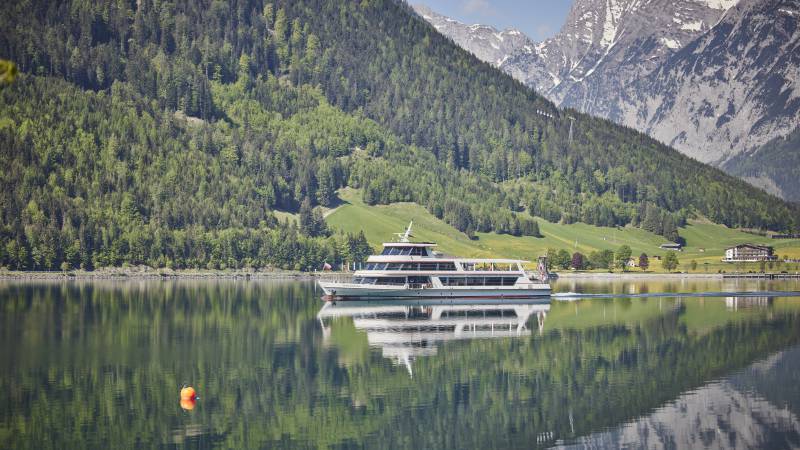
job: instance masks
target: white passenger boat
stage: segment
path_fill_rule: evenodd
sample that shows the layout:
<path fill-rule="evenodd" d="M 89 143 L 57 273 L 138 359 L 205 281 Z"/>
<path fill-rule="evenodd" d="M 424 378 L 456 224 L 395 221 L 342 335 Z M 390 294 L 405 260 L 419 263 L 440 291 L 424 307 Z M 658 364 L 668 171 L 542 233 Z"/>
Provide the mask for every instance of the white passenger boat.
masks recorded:
<path fill-rule="evenodd" d="M 399 238 L 397 242 L 384 243 L 381 254 L 369 256 L 365 269 L 356 271 L 349 282 L 329 281 L 318 281 L 325 294 L 324 300 L 389 298 L 398 299 L 446 299 L 450 298 L 469 299 L 520 299 L 547 296 L 551 293 L 545 259 L 539 258 L 539 274 L 525 272 L 523 265 L 526 261 L 511 259 L 480 259 L 451 257 L 434 251 L 435 243 L 425 242 L 414 242 L 410 241 L 412 222 L 404 233 L 398 233 Z"/>

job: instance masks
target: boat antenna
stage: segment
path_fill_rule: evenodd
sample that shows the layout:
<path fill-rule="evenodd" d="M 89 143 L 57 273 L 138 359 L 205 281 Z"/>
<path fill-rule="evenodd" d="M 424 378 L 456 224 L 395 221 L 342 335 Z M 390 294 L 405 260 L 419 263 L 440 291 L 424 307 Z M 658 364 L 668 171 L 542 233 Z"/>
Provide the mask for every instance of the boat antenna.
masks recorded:
<path fill-rule="evenodd" d="M 412 226 L 413 224 L 413 219 L 409 224 L 407 228 L 404 233 L 395 233 L 395 235 L 399 237 L 399 242 L 404 243 L 408 243 L 411 241 L 408 239 L 414 236 L 411 233 Z"/>

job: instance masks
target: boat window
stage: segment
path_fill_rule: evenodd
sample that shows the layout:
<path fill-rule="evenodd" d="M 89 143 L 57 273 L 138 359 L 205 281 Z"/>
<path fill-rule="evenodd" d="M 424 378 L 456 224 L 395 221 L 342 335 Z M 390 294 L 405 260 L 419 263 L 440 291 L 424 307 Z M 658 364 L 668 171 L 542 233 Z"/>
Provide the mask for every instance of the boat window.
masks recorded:
<path fill-rule="evenodd" d="M 462 266 L 465 271 L 474 271 L 475 269 L 475 264 L 473 263 L 462 263 Z"/>
<path fill-rule="evenodd" d="M 480 277 L 468 277 L 467 280 L 467 286 L 483 286 L 484 284 L 484 278 Z"/>
<path fill-rule="evenodd" d="M 465 278 L 461 277 L 449 277 L 447 285 L 450 286 L 463 286 L 467 283 L 465 283 Z"/>
<path fill-rule="evenodd" d="M 360 278 L 361 281 L 357 283 L 360 284 L 375 284 L 375 283 L 377 279 L 375 278 L 368 278 L 364 277 L 366 278 Z"/>
<path fill-rule="evenodd" d="M 382 278 L 378 278 L 376 283 L 374 284 L 383 285 L 404 285 L 406 281 L 405 282 L 405 277 L 384 277 Z"/>
<path fill-rule="evenodd" d="M 411 247 L 401 248 L 401 252 L 400 254 L 404 256 L 407 256 L 411 255 L 412 248 Z"/>
<path fill-rule="evenodd" d="M 488 277 L 486 278 L 485 279 L 485 285 L 488 286 L 502 286 L 504 280 L 500 277 Z"/>
<path fill-rule="evenodd" d="M 437 270 L 444 271 L 455 271 L 456 269 L 455 264 L 452 262 L 448 262 L 446 263 L 438 263 L 438 265 Z"/>
<path fill-rule="evenodd" d="M 429 284 L 430 282 L 430 277 L 426 276 L 412 276 L 408 277 L 408 283 L 413 284 Z"/>
<path fill-rule="evenodd" d="M 402 265 L 402 269 L 400 270 L 408 270 L 406 271 L 412 270 L 414 271 L 419 270 L 419 264 L 417 263 L 405 263 L 403 264 Z"/>
<path fill-rule="evenodd" d="M 423 247 L 416 247 L 412 249 L 412 251 L 411 255 L 414 256 L 424 256 L 426 255 L 425 248 Z"/>
<path fill-rule="evenodd" d="M 511 286 L 515 285 L 518 279 L 517 277 L 504 277 L 502 278 L 503 282 L 503 285 L 506 286 Z"/>

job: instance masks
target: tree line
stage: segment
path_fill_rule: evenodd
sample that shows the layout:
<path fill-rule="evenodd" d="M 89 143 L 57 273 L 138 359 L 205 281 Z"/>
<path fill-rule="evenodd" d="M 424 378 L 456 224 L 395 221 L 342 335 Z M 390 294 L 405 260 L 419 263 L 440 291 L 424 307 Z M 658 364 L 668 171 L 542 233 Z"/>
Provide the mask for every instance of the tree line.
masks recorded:
<path fill-rule="evenodd" d="M 466 234 L 489 232 L 540 236 L 536 216 L 554 222 L 639 226 L 678 241 L 677 228 L 696 213 L 726 225 L 787 230 L 796 226 L 797 209 L 685 157 L 636 132 L 570 111 L 560 112 L 538 95 L 459 49 L 438 34 L 403 3 L 390 0 L 351 2 L 237 0 L 188 3 L 144 0 L 139 2 L 22 0 L 0 10 L 0 21 L 14 26 L 0 35 L 0 56 L 17 61 L 23 75 L 0 91 L 0 158 L 6 169 L 0 179 L 0 240 L 4 264 L 17 268 L 56 269 L 62 266 L 181 262 L 188 266 L 222 264 L 224 258 L 210 257 L 225 233 L 242 233 L 261 245 L 292 228 L 276 219 L 274 211 L 298 213 L 298 250 L 288 260 L 245 245 L 238 255 L 260 264 L 308 267 L 333 253 L 320 251 L 329 233 L 317 208 L 335 206 L 337 188 L 358 187 L 369 205 L 412 200 Z M 207 250 L 165 249 L 188 233 L 203 237 Z M 577 117 L 575 140 L 567 140 L 565 115 Z M 551 111 L 555 120 L 534 114 L 536 108 Z"/>

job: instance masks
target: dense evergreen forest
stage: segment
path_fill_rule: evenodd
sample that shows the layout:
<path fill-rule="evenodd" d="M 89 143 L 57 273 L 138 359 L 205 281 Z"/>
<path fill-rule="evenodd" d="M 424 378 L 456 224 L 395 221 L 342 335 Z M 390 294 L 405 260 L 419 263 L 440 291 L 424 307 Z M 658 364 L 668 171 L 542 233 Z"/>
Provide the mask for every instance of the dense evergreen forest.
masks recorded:
<path fill-rule="evenodd" d="M 800 127 L 788 135 L 771 140 L 752 153 L 742 153 L 733 158 L 724 165 L 726 171 L 736 176 L 759 178 L 768 177 L 774 180 L 776 185 L 783 192 L 784 197 L 794 202 L 800 202 L 800 185 L 797 181 L 800 174 Z M 774 170 L 774 168 L 794 168 L 794 171 Z"/>
<path fill-rule="evenodd" d="M 56 1 L 17 1 L 0 10 L 0 57 L 17 62 L 21 72 L 16 81 L 0 87 L 0 206 L 0 264 L 17 269 L 50 269 L 135 264 L 163 267 L 280 267 L 309 270 L 325 262 L 360 261 L 370 251 L 362 235 L 330 235 L 318 206 L 334 206 L 338 187 L 360 187 L 368 204 L 415 201 L 468 235 L 476 231 L 538 236 L 537 216 L 553 221 L 640 226 L 674 240 L 686 218 L 697 214 L 731 226 L 788 230 L 798 227 L 798 209 L 715 169 L 693 161 L 639 133 L 571 111 L 561 111 L 519 83 L 462 51 L 415 15 L 405 3 L 389 0 L 352 2 L 302 1 Z M 299 225 L 276 220 L 275 210 L 299 212 Z"/>

